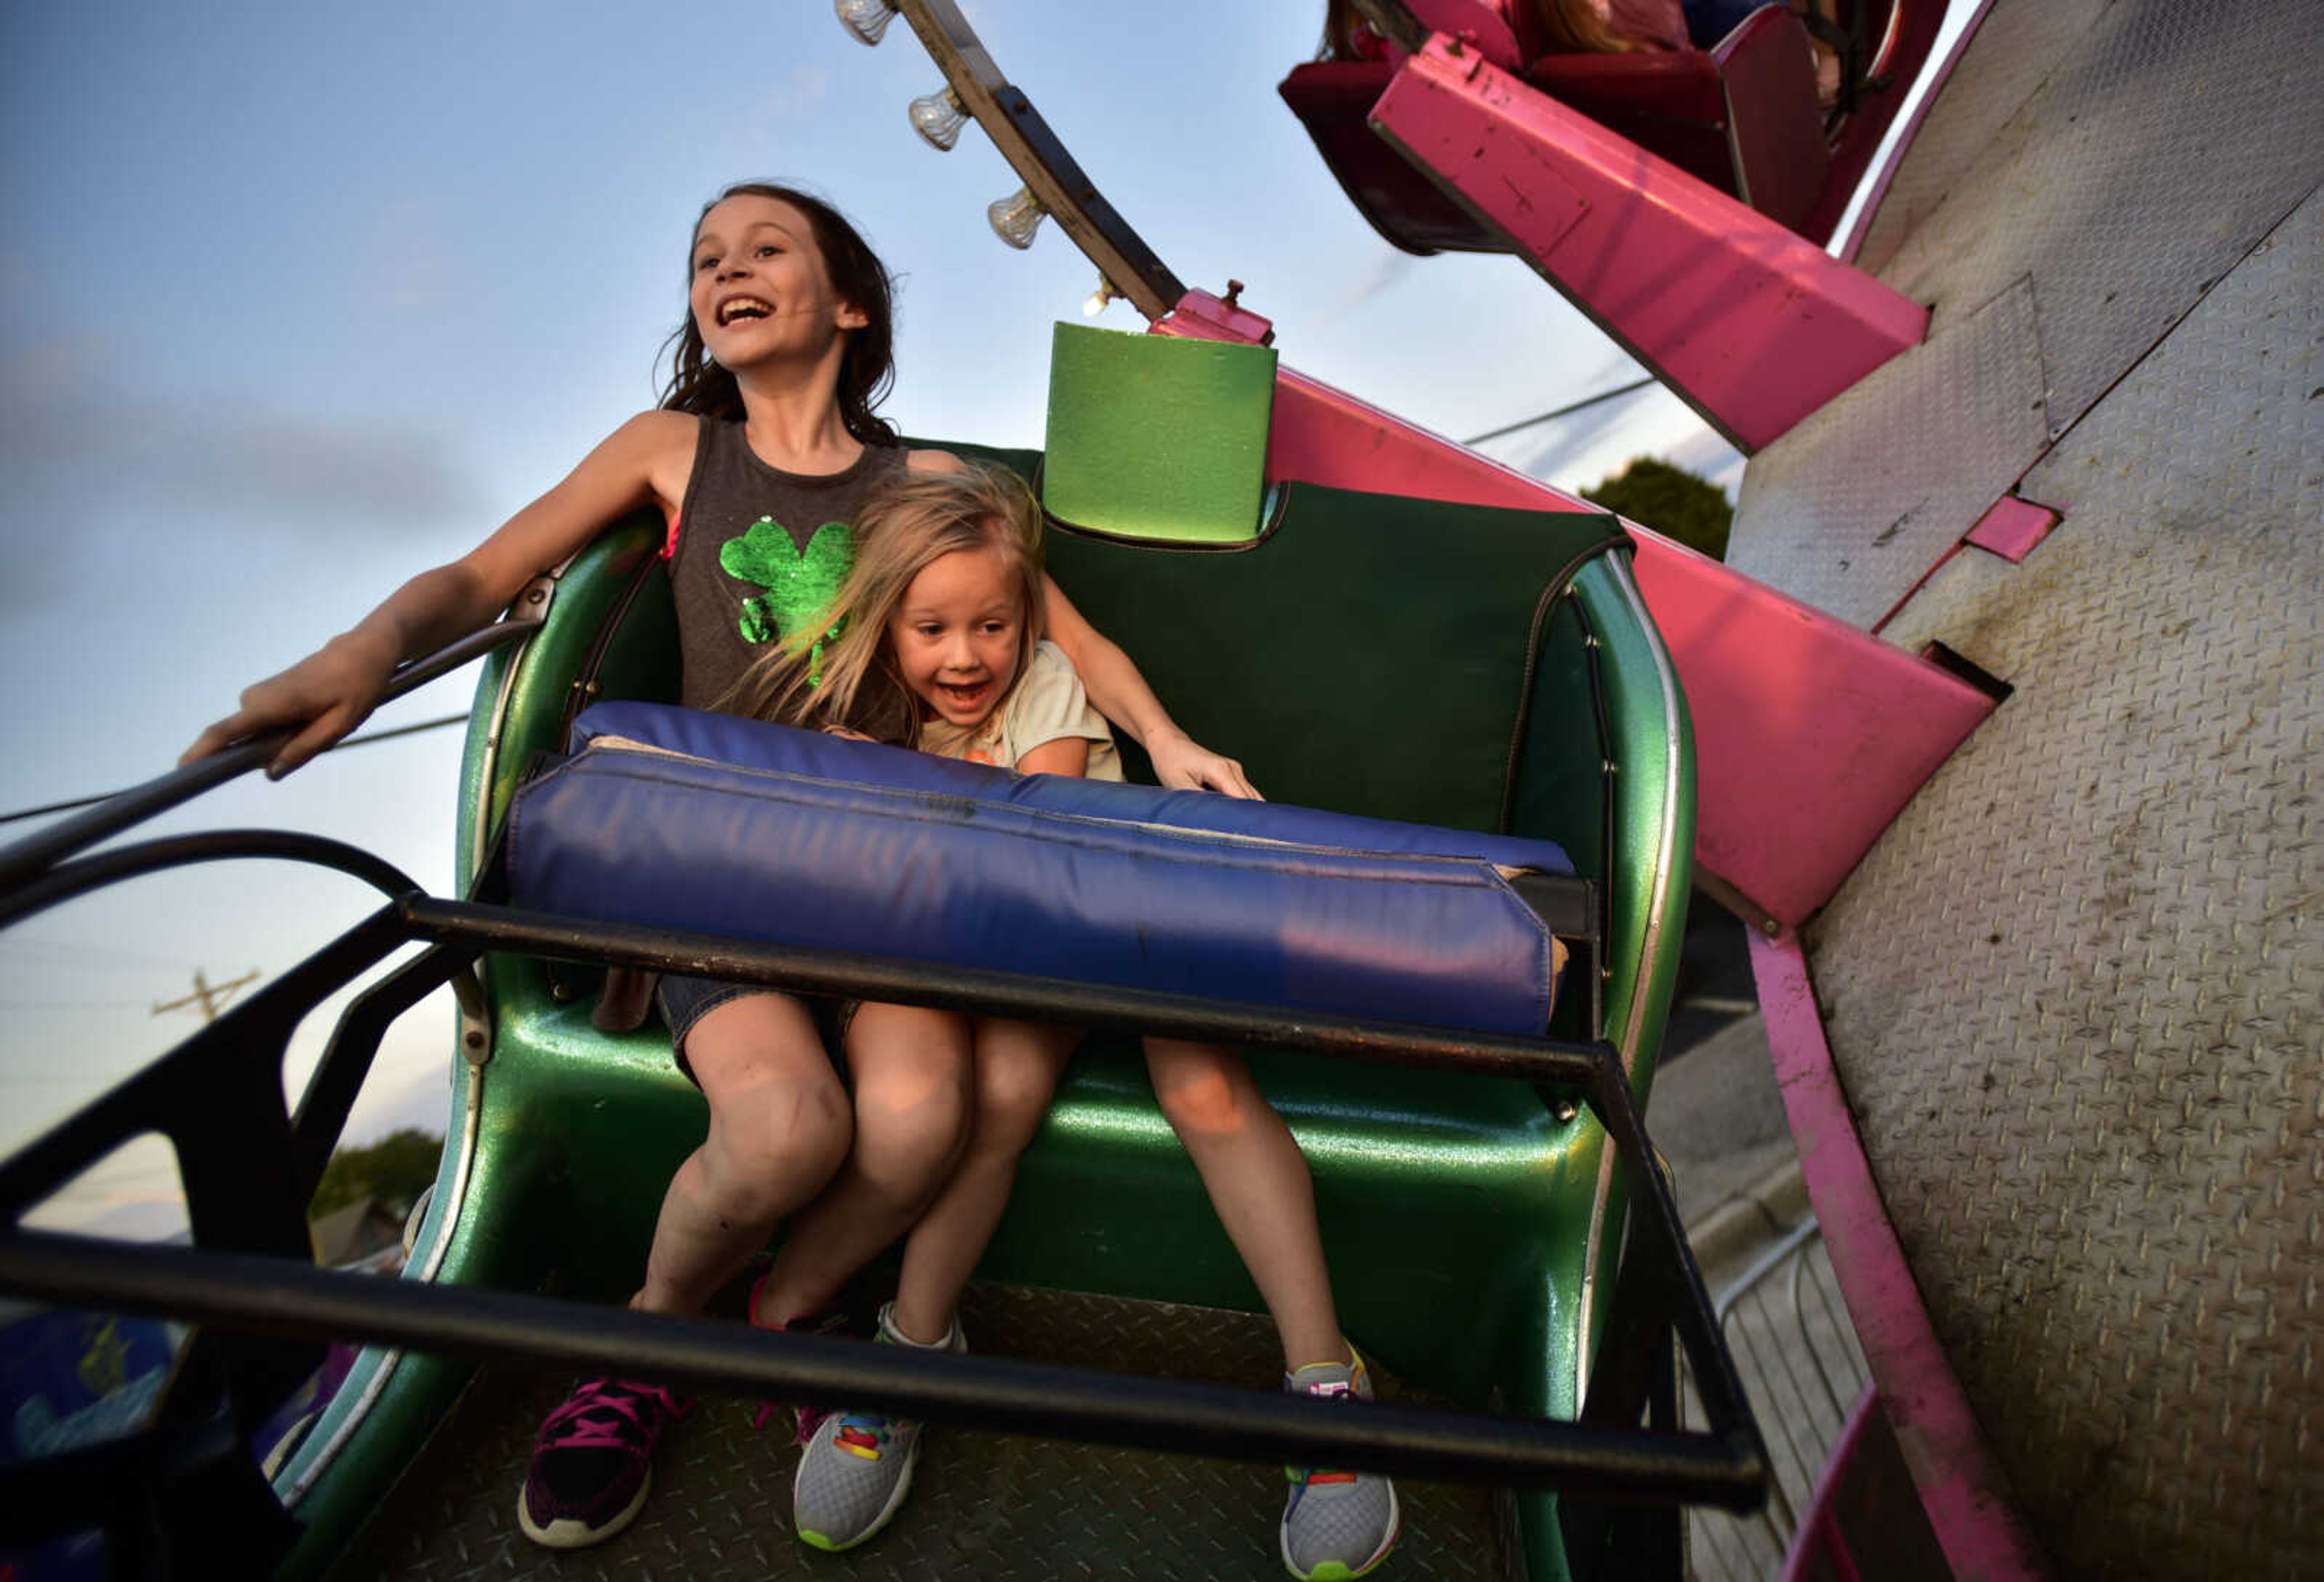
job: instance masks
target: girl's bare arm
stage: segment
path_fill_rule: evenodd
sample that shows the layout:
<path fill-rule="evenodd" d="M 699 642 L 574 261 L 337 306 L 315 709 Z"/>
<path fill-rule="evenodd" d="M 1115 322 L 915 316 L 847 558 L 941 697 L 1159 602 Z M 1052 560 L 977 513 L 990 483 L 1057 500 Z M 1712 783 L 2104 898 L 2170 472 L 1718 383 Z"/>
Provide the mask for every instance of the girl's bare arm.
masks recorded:
<path fill-rule="evenodd" d="M 1177 788 L 1206 788 L 1244 798 L 1259 799 L 1239 762 L 1200 746 L 1176 724 L 1126 653 L 1089 624 L 1053 581 L 1044 576 L 1046 633 L 1065 651 L 1080 676 L 1092 705 L 1144 746 L 1162 786 Z"/>
<path fill-rule="evenodd" d="M 1067 736 L 1044 742 L 1020 756 L 1015 766 L 1015 772 L 1021 774 L 1045 773 L 1080 777 L 1086 776 L 1090 745 L 1088 738 Z"/>
<path fill-rule="evenodd" d="M 683 414 L 657 411 L 633 418 L 591 452 L 566 479 L 518 512 L 469 555 L 412 578 L 355 626 L 300 663 L 243 691 L 238 710 L 205 729 L 180 761 L 206 756 L 246 737 L 285 727 L 304 727 L 268 767 L 270 775 L 285 775 L 351 731 L 369 714 L 398 664 L 423 656 L 494 619 L 531 578 L 560 563 L 623 513 L 658 499 L 672 503 L 681 497 L 692 456 L 696 420 Z"/>

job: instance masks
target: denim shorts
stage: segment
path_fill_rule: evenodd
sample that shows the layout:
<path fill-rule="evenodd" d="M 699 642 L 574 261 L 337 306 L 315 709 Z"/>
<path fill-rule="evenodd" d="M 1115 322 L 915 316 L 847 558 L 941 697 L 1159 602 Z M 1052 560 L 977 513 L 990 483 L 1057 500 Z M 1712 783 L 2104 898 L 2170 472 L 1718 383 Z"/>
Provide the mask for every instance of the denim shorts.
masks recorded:
<path fill-rule="evenodd" d="M 664 973 L 654 989 L 657 1006 L 670 1032 L 674 1060 L 689 1081 L 695 1080 L 685 1052 L 685 1041 L 694 1026 L 707 1013 L 733 1000 L 757 994 L 782 994 L 801 1003 L 811 1015 L 826 1053 L 844 1082 L 849 1072 L 842 1052 L 845 1031 L 860 1001 L 838 1001 L 826 997 L 793 995 L 764 985 L 740 983 Z"/>

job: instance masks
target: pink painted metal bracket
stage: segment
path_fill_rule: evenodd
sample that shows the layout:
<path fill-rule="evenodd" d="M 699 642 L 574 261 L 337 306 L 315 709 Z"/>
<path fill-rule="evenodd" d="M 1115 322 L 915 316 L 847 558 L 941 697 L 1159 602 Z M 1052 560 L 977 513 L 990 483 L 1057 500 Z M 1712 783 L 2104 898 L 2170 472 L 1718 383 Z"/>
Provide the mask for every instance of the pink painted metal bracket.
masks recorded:
<path fill-rule="evenodd" d="M 1750 935 L 1752 963 L 1774 1062 L 1805 1181 L 1851 1320 L 1932 1527 L 1955 1577 L 1981 1582 L 2015 1582 L 2046 1576 L 2036 1550 L 2018 1522 L 2002 1476 L 1986 1452 L 1975 1418 L 1937 1337 L 1872 1177 L 1831 1058 L 1801 945 L 1788 931 L 1776 939 Z"/>
<path fill-rule="evenodd" d="M 2022 562 L 2032 550 L 2062 519 L 2058 510 L 2014 495 L 2005 495 L 1993 505 L 1966 536 L 1965 541 L 2015 564 Z"/>
<path fill-rule="evenodd" d="M 1371 125 L 1480 219 L 1507 234 L 1540 273 L 1740 449 L 1760 449 L 1876 367 L 1919 342 L 1927 327 L 1927 309 L 1749 208 L 1493 66 L 1481 52 L 1439 34 L 1403 63 L 1371 112 Z"/>

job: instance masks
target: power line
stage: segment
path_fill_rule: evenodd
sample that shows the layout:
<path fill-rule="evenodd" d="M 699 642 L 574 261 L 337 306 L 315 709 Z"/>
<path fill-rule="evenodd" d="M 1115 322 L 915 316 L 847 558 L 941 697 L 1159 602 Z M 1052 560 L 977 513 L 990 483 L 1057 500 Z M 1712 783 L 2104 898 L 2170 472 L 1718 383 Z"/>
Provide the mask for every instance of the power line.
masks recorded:
<path fill-rule="evenodd" d="M 236 978 L 217 985 L 211 985 L 198 967 L 193 973 L 194 992 L 178 999 L 153 1005 L 152 1015 L 159 1016 L 172 1010 L 189 1007 L 198 1002 L 205 1023 L 215 1021 L 219 1007 L 230 1000 L 237 990 L 259 979 L 259 971 L 254 969 Z"/>
<path fill-rule="evenodd" d="M 383 730 L 342 740 L 330 750 L 335 751 L 466 722 L 469 716 L 464 713 Z M 121 792 L 105 793 L 0 814 L 0 824 L 69 811 L 106 802 Z"/>
<path fill-rule="evenodd" d="M 1550 410 L 1462 440 L 1464 446 L 1473 446 L 1582 410 L 1593 406 L 1646 388 L 1656 382 L 1648 377 L 1602 391 Z"/>

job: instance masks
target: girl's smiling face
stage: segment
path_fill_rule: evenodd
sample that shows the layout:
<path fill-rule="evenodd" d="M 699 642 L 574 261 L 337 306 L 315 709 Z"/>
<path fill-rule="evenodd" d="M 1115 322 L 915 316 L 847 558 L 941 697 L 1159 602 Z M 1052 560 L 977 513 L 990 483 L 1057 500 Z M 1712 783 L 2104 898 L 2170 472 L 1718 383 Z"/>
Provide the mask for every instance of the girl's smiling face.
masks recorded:
<path fill-rule="evenodd" d="M 958 728 L 974 728 L 990 716 L 1016 677 L 1024 616 L 1019 605 L 1020 583 L 999 550 L 981 548 L 955 550 L 932 562 L 915 576 L 889 622 L 886 635 L 904 681 L 929 713 Z"/>
<path fill-rule="evenodd" d="M 815 359 L 830 351 L 846 331 L 865 327 L 864 313 L 840 297 L 831 281 L 807 216 L 791 204 L 758 194 L 742 192 L 714 205 L 696 227 L 688 305 L 706 349 L 717 363 L 732 370 L 775 357 Z"/>

